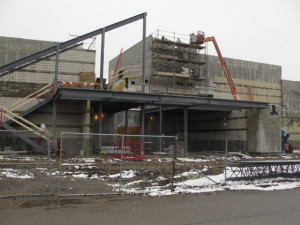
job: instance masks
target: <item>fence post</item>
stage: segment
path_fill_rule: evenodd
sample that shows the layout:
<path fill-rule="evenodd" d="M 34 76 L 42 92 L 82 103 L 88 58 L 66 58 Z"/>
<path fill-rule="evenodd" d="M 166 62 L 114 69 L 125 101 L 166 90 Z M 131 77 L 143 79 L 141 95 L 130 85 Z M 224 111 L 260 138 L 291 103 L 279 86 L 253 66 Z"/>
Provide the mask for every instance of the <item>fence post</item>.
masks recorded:
<path fill-rule="evenodd" d="M 50 142 L 50 138 L 51 137 L 47 136 L 47 143 L 48 159 L 48 174 L 49 172 L 48 179 L 48 186 L 50 189 L 52 177 L 52 171 L 51 173 L 52 168 L 51 161 L 51 153 Z"/>
<path fill-rule="evenodd" d="M 59 150 L 60 154 L 59 169 L 59 179 L 58 186 L 57 195 L 59 198 L 60 194 L 61 185 L 62 169 L 62 162 L 63 146 L 63 134 L 64 134 L 62 131 L 61 136 L 60 146 Z"/>
<path fill-rule="evenodd" d="M 227 163 L 228 153 L 228 140 L 226 137 L 225 146 L 225 184 L 226 186 L 227 174 L 227 165 L 228 161 Z"/>
<path fill-rule="evenodd" d="M 121 186 L 122 172 L 123 162 L 124 148 L 124 139 L 125 135 L 122 136 L 121 152 L 121 157 L 120 172 L 119 187 L 119 193 L 121 193 Z"/>
<path fill-rule="evenodd" d="M 176 135 L 175 140 L 173 153 L 172 166 L 172 171 L 171 186 L 171 190 L 173 193 L 174 189 L 174 180 L 175 172 L 175 168 L 176 162 L 175 164 L 176 158 L 176 154 L 178 141 L 178 137 Z"/>

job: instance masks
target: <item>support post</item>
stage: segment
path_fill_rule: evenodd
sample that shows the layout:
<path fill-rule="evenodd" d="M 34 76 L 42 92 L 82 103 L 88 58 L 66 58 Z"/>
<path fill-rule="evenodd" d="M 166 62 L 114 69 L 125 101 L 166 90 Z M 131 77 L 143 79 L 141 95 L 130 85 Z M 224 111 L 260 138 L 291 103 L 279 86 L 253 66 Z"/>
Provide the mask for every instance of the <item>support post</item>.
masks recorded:
<path fill-rule="evenodd" d="M 163 134 L 163 113 L 162 109 L 164 108 L 160 107 L 159 116 L 159 136 L 162 136 Z M 162 137 L 160 137 L 159 140 L 159 152 L 162 152 Z"/>
<path fill-rule="evenodd" d="M 145 133 L 145 128 L 144 130 L 145 122 L 145 107 L 143 104 L 141 107 L 141 112 L 140 117 L 141 121 L 140 125 L 141 124 L 140 128 L 141 130 L 141 135 L 144 135 Z"/>
<path fill-rule="evenodd" d="M 59 44 L 57 45 L 56 46 L 56 52 L 55 67 L 55 71 L 53 84 L 54 86 L 53 91 L 55 92 L 52 94 L 55 94 L 58 88 L 58 79 L 59 63 L 59 48 L 60 48 Z"/>
<path fill-rule="evenodd" d="M 100 61 L 101 59 L 100 64 L 100 89 L 102 90 L 104 89 L 103 84 L 103 79 L 104 63 L 104 58 L 105 42 L 105 28 L 103 28 L 102 31 L 101 46 L 101 57 Z"/>
<path fill-rule="evenodd" d="M 225 177 L 224 182 L 226 186 L 227 176 L 227 172 L 228 158 L 228 140 L 226 137 L 225 144 Z"/>
<path fill-rule="evenodd" d="M 126 136 L 128 133 L 128 110 L 125 110 L 125 131 L 124 132 Z"/>
<path fill-rule="evenodd" d="M 145 122 L 145 113 L 144 109 L 145 107 L 143 104 L 141 107 L 141 116 L 140 114 L 141 120 L 141 124 L 140 122 L 141 126 L 140 128 L 141 130 L 141 136 L 142 134 L 141 141 L 141 155 L 144 156 L 144 140 L 145 128 L 144 130 Z"/>
<path fill-rule="evenodd" d="M 85 134 L 90 133 L 90 107 L 91 103 L 90 100 L 87 100 L 84 104 L 83 102 L 83 107 L 82 124 L 82 132 L 84 133 L 82 136 L 82 145 L 81 149 L 84 153 L 86 155 L 90 154 L 90 148 L 91 150 L 90 143 L 91 143 L 90 140 L 91 137 L 88 135 Z"/>
<path fill-rule="evenodd" d="M 54 154 L 56 151 L 56 147 L 57 149 L 56 142 L 56 131 L 57 113 L 57 104 L 54 99 L 52 106 L 52 147 Z M 59 48 L 60 48 L 59 44 L 57 45 L 56 46 L 56 52 L 55 67 L 55 71 L 53 85 L 53 94 L 55 94 L 58 88 L 58 81 L 59 63 Z"/>
<path fill-rule="evenodd" d="M 184 152 L 185 154 L 188 153 L 188 109 L 186 108 L 184 108 L 184 135 L 183 133 L 184 137 Z"/>
<path fill-rule="evenodd" d="M 176 155 L 178 143 L 178 137 L 176 136 L 174 141 L 175 141 L 174 145 L 174 149 L 172 163 L 172 171 L 171 186 L 171 190 L 173 193 L 174 189 L 174 179 L 176 170 L 175 165 L 176 167 Z"/>
<path fill-rule="evenodd" d="M 141 90 L 144 94 L 145 91 L 145 70 L 146 58 L 145 54 L 146 50 L 146 18 L 147 14 L 144 14 L 143 21 L 143 38 L 142 43 L 143 41 L 142 50 L 142 70 L 141 85 Z"/>
<path fill-rule="evenodd" d="M 50 142 L 50 138 L 51 137 L 47 136 L 47 144 L 48 160 L 48 174 L 49 172 L 48 179 L 48 187 L 50 190 L 51 186 L 52 177 L 51 164 L 51 151 Z"/>
<path fill-rule="evenodd" d="M 53 153 L 56 153 L 57 148 L 56 143 L 56 130 L 57 114 L 57 103 L 54 101 L 53 100 L 52 107 L 52 149 Z"/>
<path fill-rule="evenodd" d="M 103 120 L 102 116 L 103 112 L 103 108 L 102 104 L 99 104 L 98 109 L 98 133 L 100 134 L 99 137 L 99 152 L 100 152 L 102 144 L 102 138 L 101 134 L 103 133 Z"/>

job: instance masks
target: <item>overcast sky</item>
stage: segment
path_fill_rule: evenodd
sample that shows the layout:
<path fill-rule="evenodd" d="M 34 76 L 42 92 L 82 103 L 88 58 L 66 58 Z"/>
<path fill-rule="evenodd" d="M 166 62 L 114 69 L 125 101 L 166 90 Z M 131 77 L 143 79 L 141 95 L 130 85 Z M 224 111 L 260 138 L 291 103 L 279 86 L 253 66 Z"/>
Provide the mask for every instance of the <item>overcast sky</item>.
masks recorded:
<path fill-rule="evenodd" d="M 81 35 L 144 12 L 148 12 L 147 21 L 147 36 L 158 29 L 186 34 L 192 33 L 201 30 L 205 32 L 207 36 L 215 36 L 224 57 L 234 58 L 282 66 L 282 75 L 284 79 L 300 81 L 300 43 L 300 0 L 169 0 L 84 0 L 0 0 L 0 36 L 7 36 L 38 40 L 59 41 L 67 41 L 70 34 Z M 107 62 L 119 53 L 121 48 L 128 48 L 142 39 L 142 20 L 117 30 L 112 31 L 106 34 L 105 60 Z M 209 53 L 214 54 L 212 45 Z M 101 40 L 99 36 L 98 42 L 100 46 Z M 105 71 L 107 75 L 107 65 Z"/>

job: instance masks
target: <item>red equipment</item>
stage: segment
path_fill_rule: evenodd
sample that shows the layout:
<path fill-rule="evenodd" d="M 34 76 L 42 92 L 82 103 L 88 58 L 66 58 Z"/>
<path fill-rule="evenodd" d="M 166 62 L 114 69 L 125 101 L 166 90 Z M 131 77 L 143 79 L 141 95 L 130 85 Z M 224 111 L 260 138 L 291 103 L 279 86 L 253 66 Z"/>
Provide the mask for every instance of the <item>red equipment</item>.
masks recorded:
<path fill-rule="evenodd" d="M 193 34 L 190 35 L 190 42 L 193 44 L 203 44 L 204 42 L 208 42 L 212 41 L 216 50 L 219 59 L 223 70 L 226 77 L 231 90 L 231 94 L 232 94 L 234 100 L 239 100 L 239 97 L 237 93 L 236 88 L 231 76 L 228 68 L 224 60 L 215 38 L 216 37 L 205 37 L 205 36 L 204 32 L 198 31 L 197 35 Z"/>
<path fill-rule="evenodd" d="M 117 158 L 125 160 L 128 160 L 139 161 L 144 159 L 143 153 L 144 154 L 145 143 L 144 142 L 134 141 L 125 141 L 122 146 L 122 142 L 118 142 L 114 143 L 114 157 Z"/>

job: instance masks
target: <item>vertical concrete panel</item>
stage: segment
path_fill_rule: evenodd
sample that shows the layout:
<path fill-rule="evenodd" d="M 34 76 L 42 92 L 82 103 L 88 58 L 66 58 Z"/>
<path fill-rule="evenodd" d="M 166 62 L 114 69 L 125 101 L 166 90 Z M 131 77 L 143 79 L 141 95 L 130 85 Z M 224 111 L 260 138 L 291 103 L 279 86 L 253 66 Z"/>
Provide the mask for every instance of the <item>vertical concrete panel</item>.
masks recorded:
<path fill-rule="evenodd" d="M 256 153 L 272 153 L 281 151 L 281 137 L 280 133 L 281 125 L 281 113 L 279 107 L 277 109 L 277 114 L 272 113 L 271 107 L 267 109 L 257 109 L 249 110 L 247 114 L 248 114 L 248 131 L 247 135 L 248 143 L 248 151 Z"/>

